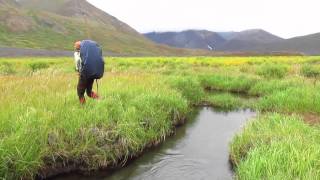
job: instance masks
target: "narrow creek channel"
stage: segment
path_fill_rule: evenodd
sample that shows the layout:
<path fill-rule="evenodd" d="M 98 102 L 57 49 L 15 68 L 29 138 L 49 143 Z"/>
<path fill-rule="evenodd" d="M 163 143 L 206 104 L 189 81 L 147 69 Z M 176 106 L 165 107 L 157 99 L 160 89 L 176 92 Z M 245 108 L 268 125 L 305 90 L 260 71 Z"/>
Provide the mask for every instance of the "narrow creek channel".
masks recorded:
<path fill-rule="evenodd" d="M 176 134 L 166 140 L 163 144 L 156 148 L 150 150 L 142 156 L 125 167 L 110 174 L 99 173 L 94 176 L 87 177 L 74 174 L 55 178 L 55 180 L 96 180 L 100 179 L 107 180 L 191 180 L 233 179 L 233 172 L 229 160 L 229 153 L 228 148 L 229 144 L 236 132 L 240 130 L 247 120 L 255 116 L 257 114 L 250 110 L 240 110 L 228 112 L 220 111 L 214 108 L 204 107 L 196 111 L 194 117 L 187 122 L 187 124 L 177 129 Z"/>

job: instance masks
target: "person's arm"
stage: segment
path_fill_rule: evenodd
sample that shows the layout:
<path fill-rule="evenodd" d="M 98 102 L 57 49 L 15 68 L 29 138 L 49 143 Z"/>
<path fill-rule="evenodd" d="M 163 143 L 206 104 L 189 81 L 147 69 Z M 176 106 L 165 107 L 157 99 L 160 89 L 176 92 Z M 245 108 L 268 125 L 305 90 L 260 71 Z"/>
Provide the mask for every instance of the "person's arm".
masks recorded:
<path fill-rule="evenodd" d="M 75 66 L 75 70 L 78 72 L 80 72 L 81 68 L 81 60 L 80 53 L 79 52 L 75 52 L 74 55 Z"/>

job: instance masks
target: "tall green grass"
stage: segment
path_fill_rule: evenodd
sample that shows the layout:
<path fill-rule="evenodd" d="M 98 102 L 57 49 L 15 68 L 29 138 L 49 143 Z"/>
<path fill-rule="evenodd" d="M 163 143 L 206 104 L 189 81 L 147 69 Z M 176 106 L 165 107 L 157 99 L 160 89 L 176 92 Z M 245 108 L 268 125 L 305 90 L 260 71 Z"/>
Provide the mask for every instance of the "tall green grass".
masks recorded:
<path fill-rule="evenodd" d="M 241 98 L 237 97 L 234 96 L 228 93 L 213 93 L 215 94 L 208 95 L 208 96 L 206 99 L 210 104 L 211 105 L 215 107 L 224 108 L 222 109 L 230 110 L 239 108 L 243 107 L 244 104 Z"/>
<path fill-rule="evenodd" d="M 299 78 L 288 78 L 290 79 L 277 80 L 279 79 L 273 80 L 261 80 L 252 86 L 248 92 L 250 95 L 257 96 L 262 96 L 269 95 L 273 93 L 284 91 L 288 89 L 288 88 L 303 87 L 304 85 L 303 79 Z"/>
<path fill-rule="evenodd" d="M 208 89 L 223 91 L 236 92 L 243 93 L 247 93 L 252 86 L 257 82 L 257 79 L 252 77 L 243 75 L 238 76 L 220 75 L 213 74 L 209 75 L 202 75 L 199 77 L 201 81 L 202 86 L 206 87 Z"/>
<path fill-rule="evenodd" d="M 319 140 L 320 136 L 320 132 L 319 127 L 312 127 L 304 123 L 299 117 L 291 116 L 285 116 L 278 114 L 268 114 L 257 119 L 249 123 L 241 134 L 237 135 L 234 139 L 231 145 L 231 157 L 233 161 L 237 166 L 236 173 L 238 179 L 311 179 L 320 179 L 320 165 L 319 161 L 320 157 L 320 144 Z"/>
<path fill-rule="evenodd" d="M 288 69 L 287 65 L 282 64 L 278 64 L 268 63 L 262 65 L 256 70 L 258 75 L 263 76 L 265 78 L 283 78 L 288 73 Z"/>
<path fill-rule="evenodd" d="M 162 80 L 156 77 L 140 78 L 125 78 L 109 79 L 106 83 L 101 94 L 105 98 L 99 101 L 89 101 L 85 107 L 80 106 L 75 95 L 75 89 L 69 87 L 76 83 L 70 76 L 55 76 L 34 76 L 23 78 L 5 85 L 6 90 L 18 85 L 19 89 L 7 90 L 3 92 L 5 98 L 1 104 L 1 114 L 1 124 L 0 133 L 1 137 L 0 148 L 0 176 L 9 179 L 14 179 L 22 177 L 31 177 L 36 174 L 41 167 L 48 166 L 55 166 L 57 162 L 65 164 L 70 160 L 74 163 L 90 169 L 96 169 L 102 166 L 110 166 L 122 159 L 126 159 L 139 153 L 150 144 L 161 142 L 172 131 L 172 127 L 185 117 L 188 110 L 188 102 L 178 91 L 170 89 Z M 11 102 L 13 95 L 24 101 L 15 106 Z M 163 84 L 162 88 L 158 88 L 158 84 Z M 45 82 L 39 81 L 47 79 Z M 47 93 L 50 91 L 55 93 Z"/>
<path fill-rule="evenodd" d="M 320 74 L 320 67 L 317 65 L 305 64 L 301 67 L 301 71 L 300 71 L 303 76 L 310 78 L 319 78 Z"/>
<path fill-rule="evenodd" d="M 99 93 L 103 98 L 97 102 L 88 98 L 85 106 L 79 105 L 76 93 L 77 75 L 74 71 L 73 58 L 15 58 L 0 59 L 0 88 L 1 92 L 0 111 L 0 178 L 9 179 L 33 178 L 43 168 L 73 163 L 83 169 L 91 170 L 124 162 L 130 157 L 140 154 L 143 150 L 164 140 L 166 136 L 172 132 L 174 126 L 186 117 L 187 113 L 193 106 L 208 101 L 215 106 L 231 108 L 248 107 L 264 112 L 273 111 L 281 113 L 312 113 L 320 116 L 319 86 L 314 84 L 301 70 L 304 65 L 314 63 L 317 57 L 202 57 L 138 58 L 106 58 L 106 76 L 100 82 Z M 240 179 L 263 178 L 298 178 L 318 177 L 317 164 L 313 159 L 318 157 L 318 145 L 316 141 L 319 128 L 307 126 L 299 119 L 276 114 L 266 116 L 248 125 L 243 133 L 236 138 L 232 145 L 232 156 L 238 166 L 236 172 Z M 262 97 L 249 102 L 229 92 L 238 92 Z M 303 159 L 300 164 L 294 164 L 289 157 L 293 157 L 297 160 Z M 302 143 L 309 145 L 306 151 L 302 151 Z M 273 165 L 276 160 L 281 163 L 281 167 Z M 261 70 L 261 74 L 256 73 Z"/>
<path fill-rule="evenodd" d="M 320 112 L 320 93 L 318 89 L 318 87 L 314 87 L 310 86 L 312 87 L 305 87 L 289 88 L 283 91 L 279 91 L 271 94 L 262 98 L 260 102 L 258 104 L 259 109 L 265 111 L 290 112 L 311 113 L 315 113 L 319 114 Z"/>
<path fill-rule="evenodd" d="M 184 97 L 188 100 L 189 104 L 197 104 L 201 103 L 204 99 L 205 94 L 203 89 L 204 89 L 201 85 L 197 77 L 187 76 L 170 76 L 167 81 L 170 86 L 182 93 L 183 97 Z"/>

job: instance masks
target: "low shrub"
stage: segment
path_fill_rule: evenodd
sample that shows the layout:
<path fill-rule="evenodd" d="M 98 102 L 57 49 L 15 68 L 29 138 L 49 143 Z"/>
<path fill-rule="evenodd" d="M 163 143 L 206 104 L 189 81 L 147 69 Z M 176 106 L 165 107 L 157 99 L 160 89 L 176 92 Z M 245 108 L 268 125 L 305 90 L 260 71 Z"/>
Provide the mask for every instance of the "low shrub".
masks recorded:
<path fill-rule="evenodd" d="M 13 64 L 6 62 L 4 62 L 0 64 L 0 75 L 7 75 L 14 74 L 16 71 L 15 72 Z"/>
<path fill-rule="evenodd" d="M 29 68 L 33 71 L 31 72 L 35 72 L 39 70 L 48 68 L 49 67 L 49 63 L 43 62 L 36 62 L 28 64 Z"/>

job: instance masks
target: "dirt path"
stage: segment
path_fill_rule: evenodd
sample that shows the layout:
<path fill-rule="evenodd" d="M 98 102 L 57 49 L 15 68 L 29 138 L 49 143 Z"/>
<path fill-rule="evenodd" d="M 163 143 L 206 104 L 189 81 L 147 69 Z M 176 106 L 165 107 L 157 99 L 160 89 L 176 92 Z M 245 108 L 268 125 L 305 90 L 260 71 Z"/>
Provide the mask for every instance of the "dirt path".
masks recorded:
<path fill-rule="evenodd" d="M 52 50 L 47 50 L 35 49 L 19 48 L 1 47 L 0 48 L 0 57 L 10 57 L 29 56 L 72 56 L 73 54 L 74 53 L 70 51 Z"/>
<path fill-rule="evenodd" d="M 24 48 L 4 47 L 0 47 L 0 57 L 22 57 L 29 56 L 42 57 L 40 56 L 47 57 L 58 57 L 69 56 L 73 56 L 73 51 L 54 50 L 34 49 Z M 134 54 L 121 54 L 117 53 L 109 52 L 104 51 L 103 54 L 104 56 L 121 57 L 140 57 L 144 55 Z"/>

